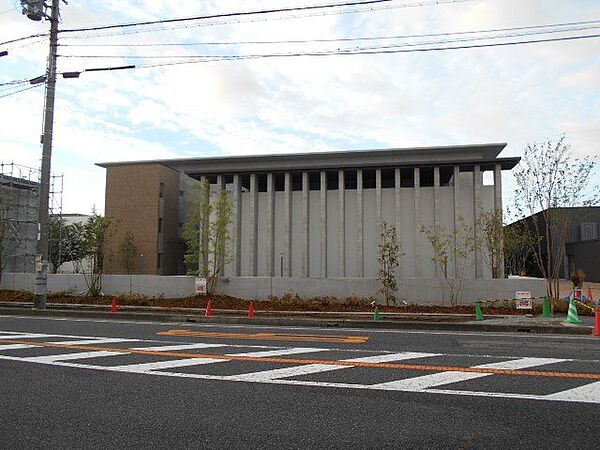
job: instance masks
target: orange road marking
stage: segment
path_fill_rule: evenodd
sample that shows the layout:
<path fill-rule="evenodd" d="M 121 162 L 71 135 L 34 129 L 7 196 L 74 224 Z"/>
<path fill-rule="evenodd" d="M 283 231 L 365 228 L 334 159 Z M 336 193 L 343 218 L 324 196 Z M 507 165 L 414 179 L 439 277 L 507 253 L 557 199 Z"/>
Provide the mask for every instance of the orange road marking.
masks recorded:
<path fill-rule="evenodd" d="M 98 346 L 82 345 L 67 345 L 45 342 L 36 342 L 12 339 L 0 339 L 0 343 L 10 343 L 25 344 L 38 347 L 77 350 L 107 351 L 128 354 L 135 354 L 151 356 L 183 358 L 200 358 L 221 359 L 225 361 L 238 361 L 267 362 L 298 365 L 318 364 L 351 367 L 359 367 L 438 372 L 452 371 L 474 373 L 525 376 L 600 380 L 600 373 L 588 373 L 566 372 L 531 370 L 519 370 L 454 366 L 395 363 L 379 363 L 357 362 L 338 360 L 330 360 L 274 357 L 255 357 L 239 355 L 214 354 L 156 351 Z"/>
<path fill-rule="evenodd" d="M 250 340 L 285 341 L 310 342 L 339 343 L 351 343 L 358 344 L 368 342 L 369 336 L 350 336 L 328 335 L 314 335 L 292 334 L 258 333 L 254 334 L 242 333 L 203 332 L 187 330 L 178 330 L 175 329 L 157 333 L 157 335 L 168 336 L 206 337 L 211 338 L 226 338 Z"/>

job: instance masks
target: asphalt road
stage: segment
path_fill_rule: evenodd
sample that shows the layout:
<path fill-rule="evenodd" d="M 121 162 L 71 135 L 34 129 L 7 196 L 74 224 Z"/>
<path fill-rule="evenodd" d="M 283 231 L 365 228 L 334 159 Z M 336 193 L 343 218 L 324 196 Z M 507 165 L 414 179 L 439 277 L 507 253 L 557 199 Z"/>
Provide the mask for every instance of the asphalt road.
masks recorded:
<path fill-rule="evenodd" d="M 597 426 L 600 412 L 600 339 L 577 337 L 471 333 L 314 329 L 287 328 L 33 318 L 0 316 L 0 448 L 359 448 L 600 448 Z"/>

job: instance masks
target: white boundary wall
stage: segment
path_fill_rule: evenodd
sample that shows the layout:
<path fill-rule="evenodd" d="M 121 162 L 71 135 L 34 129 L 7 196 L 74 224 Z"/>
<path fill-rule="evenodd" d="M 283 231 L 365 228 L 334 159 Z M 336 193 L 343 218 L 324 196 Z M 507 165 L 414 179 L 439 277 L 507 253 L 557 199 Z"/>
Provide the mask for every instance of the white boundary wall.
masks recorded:
<path fill-rule="evenodd" d="M 219 293 L 242 298 L 267 300 L 270 296 L 282 296 L 288 294 L 296 294 L 302 297 L 333 296 L 341 299 L 352 296 L 359 297 L 377 297 L 382 301 L 379 292 L 379 281 L 371 278 L 338 278 L 318 279 L 270 277 L 236 277 L 220 280 L 217 289 Z M 102 292 L 106 295 L 113 295 L 135 293 L 153 297 L 186 297 L 194 294 L 194 277 L 181 276 L 133 275 L 104 275 Z M 463 288 L 462 303 L 469 304 L 475 300 L 492 299 L 513 299 L 515 291 L 530 291 L 534 297 L 544 296 L 546 287 L 545 280 L 533 278 L 511 278 L 507 279 L 470 279 L 464 281 Z M 444 280 L 424 279 L 398 279 L 398 298 L 409 303 L 449 305 L 449 290 Z M 82 274 L 50 274 L 48 278 L 48 291 L 52 293 L 63 292 L 73 294 L 79 294 L 88 290 Z M 35 274 L 17 273 L 3 273 L 0 289 L 32 291 Z"/>

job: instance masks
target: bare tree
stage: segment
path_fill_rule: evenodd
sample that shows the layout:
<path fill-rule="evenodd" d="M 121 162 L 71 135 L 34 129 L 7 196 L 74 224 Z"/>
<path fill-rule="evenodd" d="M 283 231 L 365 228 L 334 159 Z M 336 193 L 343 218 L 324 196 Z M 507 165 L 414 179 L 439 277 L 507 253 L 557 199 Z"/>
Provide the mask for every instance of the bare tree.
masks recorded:
<path fill-rule="evenodd" d="M 123 268 L 128 275 L 131 275 L 136 270 L 137 250 L 133 233 L 129 231 L 127 231 L 119 247 L 119 252 L 121 259 L 121 263 Z"/>
<path fill-rule="evenodd" d="M 188 268 L 188 274 L 196 274 L 207 279 L 207 293 L 213 293 L 216 286 L 217 278 L 223 274 L 224 265 L 229 261 L 230 253 L 228 244 L 231 240 L 230 227 L 231 221 L 232 203 L 225 189 L 222 189 L 212 197 L 215 197 L 211 203 L 210 184 L 206 180 L 194 186 L 189 206 L 190 213 L 184 228 L 183 236 L 186 242 L 186 251 L 184 260 Z"/>
<path fill-rule="evenodd" d="M 490 271 L 493 278 L 503 278 L 504 274 L 503 259 L 504 230 L 502 217 L 502 213 L 496 210 L 490 211 L 482 210 L 476 224 L 480 229 L 479 235 L 484 252 L 482 252 L 483 260 Z"/>
<path fill-rule="evenodd" d="M 581 158 L 573 156 L 571 148 L 563 135 L 556 141 L 528 144 L 520 163 L 514 171 L 517 187 L 515 194 L 516 211 L 521 217 L 532 215 L 526 222 L 531 234 L 530 245 L 533 258 L 542 275 L 546 279 L 548 297 L 555 302 L 559 296 L 559 278 L 565 255 L 565 244 L 569 227 L 569 216 L 563 208 L 594 205 L 598 203 L 598 185 L 591 185 L 591 175 L 597 161 L 589 157 Z"/>
<path fill-rule="evenodd" d="M 378 279 L 381 283 L 381 287 L 380 291 L 383 295 L 388 307 L 391 301 L 396 305 L 396 293 L 397 289 L 396 274 L 396 270 L 399 264 L 402 254 L 398 242 L 396 227 L 388 224 L 384 219 L 379 225 L 378 263 Z"/>
<path fill-rule="evenodd" d="M 458 217 L 459 227 L 451 232 L 446 231 L 445 227 L 441 226 L 436 230 L 432 228 L 422 225 L 420 231 L 425 234 L 427 240 L 431 246 L 433 251 L 432 261 L 443 273 L 450 292 L 450 302 L 451 306 L 457 305 L 460 299 L 462 292 L 462 288 L 467 268 L 471 260 L 471 256 L 475 249 L 475 241 L 473 227 L 469 226 L 462 217 Z M 448 264 L 453 258 L 455 261 L 455 269 L 453 278 L 448 276 Z"/>

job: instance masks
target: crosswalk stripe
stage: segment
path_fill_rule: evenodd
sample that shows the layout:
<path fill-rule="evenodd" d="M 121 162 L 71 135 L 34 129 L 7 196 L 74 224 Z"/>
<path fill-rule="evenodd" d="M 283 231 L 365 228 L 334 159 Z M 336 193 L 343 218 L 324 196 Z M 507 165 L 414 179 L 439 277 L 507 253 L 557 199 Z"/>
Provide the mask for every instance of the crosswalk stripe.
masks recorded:
<path fill-rule="evenodd" d="M 58 341 L 50 342 L 50 344 L 75 345 L 89 345 L 87 344 L 95 345 L 116 343 L 131 342 L 138 342 L 141 340 L 137 339 L 111 338 L 99 338 L 95 339 L 94 338 L 90 339 L 78 340 L 62 341 Z"/>
<path fill-rule="evenodd" d="M 132 348 L 132 350 L 161 351 L 170 351 L 187 350 L 209 348 L 225 347 L 228 345 L 224 344 L 198 343 L 193 344 L 165 345 L 161 346 L 147 347 L 140 347 Z"/>
<path fill-rule="evenodd" d="M 594 382 L 575 388 L 551 394 L 546 396 L 549 399 L 566 401 L 585 402 L 600 403 L 600 382 Z"/>
<path fill-rule="evenodd" d="M 264 381 L 309 374 L 350 368 L 353 366 L 343 366 L 331 364 L 309 364 L 311 365 L 295 366 L 278 369 L 248 373 L 240 375 L 234 375 L 226 378 L 234 379 L 239 381 L 243 380 L 248 381 Z M 342 361 L 348 362 L 367 362 L 371 363 L 375 362 L 387 362 L 400 360 L 413 359 L 432 356 L 433 354 L 428 353 L 408 352 L 346 359 Z"/>
<path fill-rule="evenodd" d="M 109 369 L 121 371 L 140 373 L 173 368 L 207 364 L 215 363 L 224 361 L 225 360 L 206 358 L 187 358 L 185 359 L 173 360 L 148 363 L 113 366 Z"/>
<path fill-rule="evenodd" d="M 34 348 L 34 346 L 25 344 L 7 344 L 5 345 L 0 345 L 0 351 L 3 350 L 14 350 L 21 349 Z"/>
<path fill-rule="evenodd" d="M 354 362 L 377 363 L 381 363 L 399 361 L 411 359 L 440 356 L 440 354 L 429 353 L 415 352 L 401 352 L 399 353 L 395 353 L 356 358 L 348 359 L 343 360 L 345 361 Z"/>
<path fill-rule="evenodd" d="M 101 351 L 90 351 L 92 352 L 69 353 L 56 355 L 29 357 L 23 359 L 30 362 L 47 362 L 64 361 L 82 359 L 101 357 L 120 355 L 126 354 L 121 352 Z"/>
<path fill-rule="evenodd" d="M 14 340 L 21 339 L 44 338 L 53 337 L 57 337 L 57 335 L 45 334 L 12 334 L 10 335 L 4 335 L 0 336 L 0 339 L 4 340 L 9 339 L 7 340 L 16 339 Z"/>
<path fill-rule="evenodd" d="M 416 391 L 438 386 L 494 375 L 490 373 L 481 373 L 450 371 L 446 371 L 427 375 L 392 381 L 373 385 L 375 389 L 392 390 Z M 559 362 L 566 361 L 562 359 L 546 358 L 520 358 L 520 359 L 477 365 L 473 367 L 478 368 L 517 370 L 521 369 Z"/>
<path fill-rule="evenodd" d="M 483 364 L 475 366 L 477 368 L 503 369 L 512 370 L 518 370 L 543 365 L 569 361 L 569 359 L 545 358 L 541 358 L 525 357 L 518 359 L 500 362 Z"/>
<path fill-rule="evenodd" d="M 262 371 L 229 376 L 223 377 L 226 379 L 241 381 L 249 381 L 253 382 L 264 381 L 269 381 L 281 378 L 318 373 L 328 371 L 337 370 L 345 368 L 341 366 L 320 364 L 311 364 L 309 365 L 295 366 L 265 371 Z"/>
<path fill-rule="evenodd" d="M 327 351 L 329 349 L 321 348 L 307 348 L 297 347 L 295 348 L 288 348 L 272 350 L 262 351 L 249 352 L 233 353 L 228 354 L 228 356 L 243 356 L 260 358 L 261 357 L 271 357 L 288 355 L 297 354 L 317 352 Z"/>

